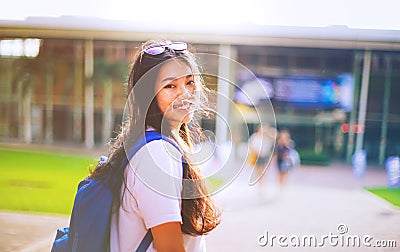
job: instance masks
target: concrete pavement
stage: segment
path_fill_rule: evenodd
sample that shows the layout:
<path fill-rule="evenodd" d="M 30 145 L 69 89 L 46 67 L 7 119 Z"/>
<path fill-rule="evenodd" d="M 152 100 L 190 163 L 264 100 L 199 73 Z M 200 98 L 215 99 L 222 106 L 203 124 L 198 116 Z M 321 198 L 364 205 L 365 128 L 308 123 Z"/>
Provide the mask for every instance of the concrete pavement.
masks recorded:
<path fill-rule="evenodd" d="M 223 210 L 222 222 L 219 227 L 207 236 L 207 251 L 281 251 L 283 244 L 296 251 L 310 251 L 310 247 L 305 246 L 293 247 L 288 238 L 293 242 L 296 237 L 314 236 L 320 244 L 324 240 L 324 245 L 320 251 L 400 251 L 400 210 L 364 190 L 362 186 L 386 186 L 386 176 L 384 170 L 368 169 L 363 179 L 359 180 L 353 177 L 350 166 L 339 164 L 334 164 L 329 167 L 301 167 L 294 170 L 289 175 L 286 187 L 280 190 L 276 182 L 276 171 L 272 169 L 267 172 L 265 186 L 261 189 L 258 185 L 248 186 L 248 179 L 252 169 L 246 167 L 238 177 L 224 190 L 216 195 L 216 200 Z M 56 228 L 68 225 L 68 216 L 53 216 L 0 212 L 0 251 L 50 251 L 51 243 L 54 238 Z M 360 247 L 349 246 L 330 245 L 329 241 L 322 238 L 331 234 L 343 239 L 351 236 L 372 237 L 371 244 L 377 240 L 395 240 L 397 248 L 389 248 L 365 247 L 362 243 Z M 286 241 L 280 244 L 277 239 L 272 236 L 286 236 Z M 268 236 L 268 245 L 260 246 L 258 240 L 263 235 L 261 242 L 265 244 Z M 338 226 L 343 234 L 338 236 Z"/>
<path fill-rule="evenodd" d="M 320 251 L 400 251 L 400 208 L 394 207 L 364 190 L 362 186 L 386 186 L 386 176 L 384 170 L 368 169 L 363 179 L 356 179 L 353 175 L 350 166 L 335 164 L 329 167 L 302 167 L 294 170 L 289 175 L 286 187 L 282 191 L 277 184 L 276 171 L 271 169 L 267 172 L 265 185 L 262 189 L 256 185 L 251 187 L 247 183 L 250 173 L 250 169 L 245 169 L 238 178 L 225 190 L 216 196 L 218 201 L 224 210 L 222 222 L 218 228 L 207 237 L 208 251 L 280 251 L 284 249 L 291 249 L 295 251 L 311 251 L 311 246 L 300 246 L 294 247 L 297 237 L 301 238 L 313 236 L 321 246 Z M 398 248 L 388 248 L 366 247 L 362 244 L 358 247 L 354 247 L 352 243 L 336 243 L 335 238 L 330 242 L 322 237 L 329 235 L 331 232 L 333 236 L 338 235 L 338 239 L 354 236 L 364 237 L 368 235 L 374 238 L 370 242 L 377 240 L 395 240 Z M 287 238 L 280 245 L 277 239 L 271 240 L 273 236 L 282 236 Z M 348 228 L 342 235 L 338 234 L 338 229 Z M 258 238 L 261 242 L 264 246 L 260 246 Z M 267 244 L 267 234 L 270 239 Z"/>

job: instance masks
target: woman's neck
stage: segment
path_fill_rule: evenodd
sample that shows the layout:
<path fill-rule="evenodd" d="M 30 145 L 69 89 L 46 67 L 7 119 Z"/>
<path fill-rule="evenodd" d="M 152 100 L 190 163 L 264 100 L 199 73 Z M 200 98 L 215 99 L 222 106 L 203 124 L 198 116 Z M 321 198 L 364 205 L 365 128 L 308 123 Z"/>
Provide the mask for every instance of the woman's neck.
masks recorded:
<path fill-rule="evenodd" d="M 174 127 L 173 128 L 171 124 L 171 133 L 176 136 L 179 136 L 179 133 L 180 127 L 176 126 Z"/>

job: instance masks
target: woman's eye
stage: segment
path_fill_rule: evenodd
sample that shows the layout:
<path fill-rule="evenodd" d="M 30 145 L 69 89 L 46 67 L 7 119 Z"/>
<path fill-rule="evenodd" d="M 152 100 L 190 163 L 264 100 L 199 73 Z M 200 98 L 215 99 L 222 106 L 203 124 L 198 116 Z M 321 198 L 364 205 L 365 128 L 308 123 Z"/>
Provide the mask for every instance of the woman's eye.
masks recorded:
<path fill-rule="evenodd" d="M 188 85 L 195 85 L 195 83 L 192 79 L 192 81 L 188 81 L 187 84 Z"/>
<path fill-rule="evenodd" d="M 173 88 L 176 86 L 172 84 L 167 84 L 169 85 L 164 86 L 164 88 Z"/>

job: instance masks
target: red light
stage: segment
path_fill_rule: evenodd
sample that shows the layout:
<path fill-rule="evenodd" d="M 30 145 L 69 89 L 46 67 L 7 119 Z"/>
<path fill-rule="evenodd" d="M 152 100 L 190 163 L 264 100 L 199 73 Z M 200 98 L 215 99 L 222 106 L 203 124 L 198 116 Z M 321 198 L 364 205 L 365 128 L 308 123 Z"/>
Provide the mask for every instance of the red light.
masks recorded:
<path fill-rule="evenodd" d="M 348 133 L 349 131 L 349 124 L 347 123 L 343 123 L 341 126 L 341 132 L 344 133 Z"/>
<path fill-rule="evenodd" d="M 359 134 L 364 132 L 364 127 L 362 125 L 356 124 L 353 126 L 354 132 L 355 134 Z M 343 123 L 341 126 L 341 132 L 344 133 L 349 133 L 350 127 L 351 126 L 347 123 Z"/>

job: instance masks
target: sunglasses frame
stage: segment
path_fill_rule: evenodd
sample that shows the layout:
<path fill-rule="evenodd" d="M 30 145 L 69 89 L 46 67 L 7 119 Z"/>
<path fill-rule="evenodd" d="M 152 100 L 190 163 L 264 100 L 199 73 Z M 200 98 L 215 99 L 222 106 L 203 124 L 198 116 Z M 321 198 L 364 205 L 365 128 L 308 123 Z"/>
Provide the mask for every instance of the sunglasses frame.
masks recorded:
<path fill-rule="evenodd" d="M 165 52 L 167 48 L 174 51 L 184 51 L 188 49 L 188 47 L 187 43 L 183 42 L 170 42 L 170 43 L 159 45 L 150 46 L 144 49 L 143 51 L 148 54 L 154 56 L 159 55 Z"/>

